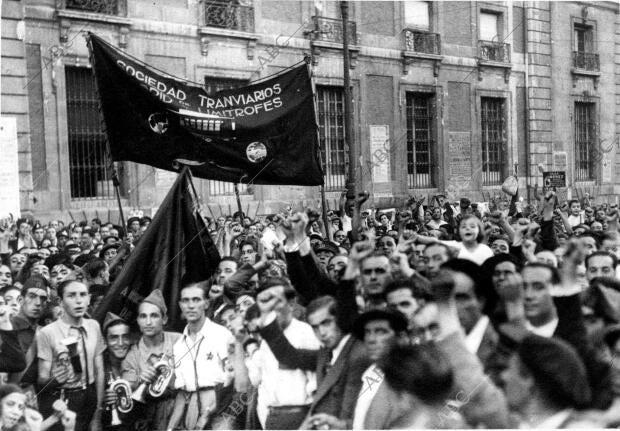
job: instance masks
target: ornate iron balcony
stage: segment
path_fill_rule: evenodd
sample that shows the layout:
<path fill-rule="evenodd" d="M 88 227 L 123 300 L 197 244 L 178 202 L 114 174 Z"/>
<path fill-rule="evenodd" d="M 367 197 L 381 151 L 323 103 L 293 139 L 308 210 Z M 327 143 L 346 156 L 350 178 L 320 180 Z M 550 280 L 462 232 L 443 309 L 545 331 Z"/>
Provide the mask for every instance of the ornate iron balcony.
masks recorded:
<path fill-rule="evenodd" d="M 441 40 L 439 34 L 422 31 L 408 29 L 404 29 L 404 35 L 405 47 L 406 51 L 420 53 L 440 55 L 441 53 Z"/>
<path fill-rule="evenodd" d="M 119 11 L 119 0 L 65 0 L 65 9 L 77 10 L 85 12 L 91 12 L 110 15 L 117 15 Z"/>
<path fill-rule="evenodd" d="M 506 43 L 498 42 L 491 41 L 479 40 L 478 45 L 478 54 L 480 59 L 485 61 L 489 61 L 505 63 L 510 63 L 511 59 L 510 54 L 510 45 Z"/>
<path fill-rule="evenodd" d="M 203 4 L 205 9 L 205 24 L 206 26 L 246 32 L 254 32 L 254 8 L 249 1 L 234 2 L 232 1 L 215 1 L 205 0 Z"/>
<path fill-rule="evenodd" d="M 584 52 L 580 51 L 573 51 L 572 55 L 573 61 L 573 67 L 579 69 L 598 72 L 600 70 L 600 66 L 599 55 L 595 53 Z"/>
<path fill-rule="evenodd" d="M 314 35 L 314 40 L 319 40 L 338 43 L 343 43 L 343 33 L 342 20 L 317 16 L 313 16 L 314 29 L 313 33 Z M 357 34 L 356 23 L 353 21 L 348 21 L 348 29 L 349 43 L 353 45 L 357 45 Z"/>

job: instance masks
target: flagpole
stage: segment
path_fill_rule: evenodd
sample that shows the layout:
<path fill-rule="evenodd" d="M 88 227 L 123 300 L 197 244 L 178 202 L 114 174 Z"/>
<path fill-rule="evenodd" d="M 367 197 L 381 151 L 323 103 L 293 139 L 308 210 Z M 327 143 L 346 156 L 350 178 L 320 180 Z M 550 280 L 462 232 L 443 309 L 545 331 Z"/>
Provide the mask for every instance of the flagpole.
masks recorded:
<path fill-rule="evenodd" d="M 357 164 L 360 156 L 352 123 L 353 117 L 350 71 L 348 18 L 349 14 L 349 5 L 347 0 L 340 1 L 342 21 L 343 57 L 344 98 L 344 118 L 345 140 L 348 150 L 349 167 L 346 187 L 347 191 L 347 205 L 352 204 L 352 237 L 357 240 L 357 229 L 360 224 L 359 206 L 356 202 L 357 193 L 360 191 L 357 176 Z"/>
<path fill-rule="evenodd" d="M 234 184 L 234 190 L 236 198 L 238 209 L 238 210 L 242 219 L 245 215 L 242 210 L 242 208 L 239 190 L 237 181 Z"/>
<path fill-rule="evenodd" d="M 116 168 L 116 167 L 112 161 L 113 169 L 112 180 L 115 191 L 116 196 L 119 209 L 119 214 L 121 221 L 121 225 L 126 236 L 127 234 L 127 230 L 123 211 L 122 206 L 121 197 L 119 188 L 120 186 L 120 182 Z M 109 152 L 109 147 L 108 150 Z"/>

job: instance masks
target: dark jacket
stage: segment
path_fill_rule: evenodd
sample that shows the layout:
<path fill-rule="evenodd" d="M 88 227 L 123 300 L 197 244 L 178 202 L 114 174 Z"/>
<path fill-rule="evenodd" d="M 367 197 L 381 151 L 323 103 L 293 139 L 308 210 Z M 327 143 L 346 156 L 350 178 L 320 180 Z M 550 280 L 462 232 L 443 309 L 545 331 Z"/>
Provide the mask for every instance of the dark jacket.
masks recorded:
<path fill-rule="evenodd" d="M 265 327 L 261 329 L 261 335 L 279 362 L 281 368 L 313 371 L 317 372 L 317 388 L 309 414 L 325 413 L 339 418 L 348 421 L 352 421 L 357 398 L 362 385 L 362 375 L 372 362 L 368 357 L 363 343 L 351 335 L 344 346 L 333 366 L 327 367 L 330 357 L 330 350 L 325 348 L 317 350 L 296 349 L 288 342 L 276 320 Z"/>
<path fill-rule="evenodd" d="M 26 363 L 25 356 L 19 344 L 17 332 L 15 331 L 0 331 L 0 372 L 7 372 L 11 373 L 23 371 L 26 367 Z"/>

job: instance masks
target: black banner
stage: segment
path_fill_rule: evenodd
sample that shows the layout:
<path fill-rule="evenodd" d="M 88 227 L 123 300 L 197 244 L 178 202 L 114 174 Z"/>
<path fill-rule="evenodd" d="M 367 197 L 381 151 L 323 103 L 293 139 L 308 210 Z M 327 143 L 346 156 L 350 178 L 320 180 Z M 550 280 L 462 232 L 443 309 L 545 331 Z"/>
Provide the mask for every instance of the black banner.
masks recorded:
<path fill-rule="evenodd" d="M 88 42 L 112 156 L 115 161 L 126 160 L 147 164 L 158 168 L 177 171 L 178 162 L 190 166 L 194 176 L 210 179 L 244 183 L 292 185 L 323 185 L 323 177 L 318 155 L 317 129 L 310 76 L 306 64 L 293 68 L 274 77 L 248 86 L 209 94 L 200 86 L 176 79 L 158 72 L 109 44 L 91 33 Z"/>
<path fill-rule="evenodd" d="M 545 191 L 551 190 L 555 190 L 557 188 L 562 188 L 566 187 L 566 171 L 548 171 L 543 173 L 543 182 Z"/>
<path fill-rule="evenodd" d="M 161 289 L 168 308 L 169 327 L 182 331 L 183 325 L 179 313 L 178 300 L 181 287 L 193 282 L 205 281 L 213 274 L 219 262 L 220 257 L 202 217 L 198 214 L 196 198 L 190 189 L 191 177 L 186 167 L 181 173 L 160 206 L 152 222 L 129 256 L 118 276 L 95 311 L 93 317 L 102 322 L 108 310 L 132 322 L 136 320 L 138 304 L 155 289 Z"/>

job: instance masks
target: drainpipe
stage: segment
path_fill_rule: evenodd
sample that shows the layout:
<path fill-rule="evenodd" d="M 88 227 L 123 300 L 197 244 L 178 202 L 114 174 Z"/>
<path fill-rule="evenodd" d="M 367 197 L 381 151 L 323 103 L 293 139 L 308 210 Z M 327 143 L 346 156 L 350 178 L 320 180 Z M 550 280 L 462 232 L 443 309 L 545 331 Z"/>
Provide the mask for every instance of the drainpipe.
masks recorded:
<path fill-rule="evenodd" d="M 526 163 L 525 164 L 526 178 L 527 200 L 528 204 L 531 204 L 530 191 L 530 175 L 531 171 L 530 148 L 530 127 L 529 112 L 530 108 L 529 97 L 529 39 L 528 28 L 529 28 L 527 15 L 528 13 L 527 1 L 523 3 L 523 12 L 524 16 L 523 20 L 525 36 L 524 34 L 525 51 L 524 55 L 525 69 L 525 99 L 526 121 L 525 146 Z"/>

